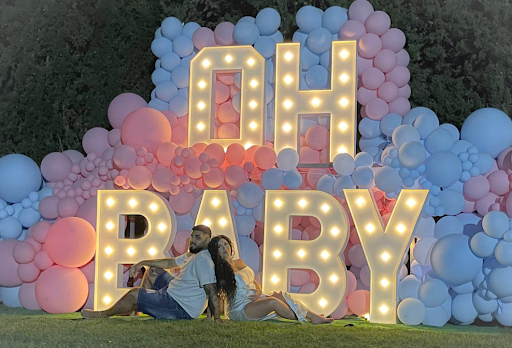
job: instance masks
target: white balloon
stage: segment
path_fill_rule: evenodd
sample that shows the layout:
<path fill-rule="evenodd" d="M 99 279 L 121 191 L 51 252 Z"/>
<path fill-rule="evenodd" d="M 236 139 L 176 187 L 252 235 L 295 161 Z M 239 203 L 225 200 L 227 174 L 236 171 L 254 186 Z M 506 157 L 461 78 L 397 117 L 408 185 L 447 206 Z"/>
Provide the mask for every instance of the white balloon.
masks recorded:
<path fill-rule="evenodd" d="M 401 302 L 398 306 L 398 311 L 397 309 L 398 316 L 401 322 L 406 325 L 420 325 L 425 318 L 426 313 L 426 309 L 424 305 L 420 300 L 413 298 L 407 298 Z"/>

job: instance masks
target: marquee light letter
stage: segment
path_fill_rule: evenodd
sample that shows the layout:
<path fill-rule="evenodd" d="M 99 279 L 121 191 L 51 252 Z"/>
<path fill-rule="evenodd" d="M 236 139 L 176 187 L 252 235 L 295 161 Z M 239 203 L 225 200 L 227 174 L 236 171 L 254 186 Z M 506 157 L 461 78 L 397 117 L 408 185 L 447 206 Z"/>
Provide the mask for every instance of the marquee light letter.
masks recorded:
<path fill-rule="evenodd" d="M 266 106 L 264 102 L 265 70 L 265 59 L 251 46 L 228 46 L 224 47 L 205 47 L 190 61 L 190 75 L 188 137 L 189 146 L 200 142 L 207 143 L 218 143 L 225 148 L 233 143 L 238 143 L 243 145 L 247 148 L 252 145 L 264 145 L 265 123 L 265 114 Z M 214 139 L 215 92 L 215 71 L 230 72 L 241 71 L 241 105 L 240 128 L 240 139 Z"/>
<path fill-rule="evenodd" d="M 176 218 L 168 203 L 156 194 L 149 191 L 140 190 L 99 190 L 97 197 L 97 238 L 95 264 L 95 287 L 94 310 L 103 310 L 109 308 L 130 290 L 122 287 L 123 264 L 134 264 L 143 260 L 167 258 L 176 233 Z M 141 215 L 146 218 L 148 225 L 146 235 L 139 239 L 124 239 L 124 215 Z"/>
<path fill-rule="evenodd" d="M 303 302 L 308 308 L 317 313 L 330 314 L 336 309 L 346 295 L 346 267 L 339 255 L 346 246 L 348 239 L 348 221 L 345 211 L 335 198 L 321 191 L 266 190 L 264 251 L 263 262 L 263 291 L 277 290 L 288 291 L 288 270 L 295 268 L 309 269 L 313 270 L 318 274 L 320 281 L 317 290 L 310 294 L 291 294 L 295 298 Z M 317 239 L 309 241 L 290 240 L 290 220 L 292 216 L 312 216 L 318 219 L 321 225 L 321 232 Z"/>
<path fill-rule="evenodd" d="M 234 222 L 233 215 L 227 191 L 225 190 L 205 190 L 203 196 L 196 220 L 196 224 L 202 224 L 210 227 L 213 235 L 224 235 L 230 238 L 234 245 L 234 259 L 239 259 L 238 236 Z"/>
<path fill-rule="evenodd" d="M 336 41 L 332 43 L 331 68 L 331 90 L 299 90 L 300 74 L 300 43 L 283 43 L 277 44 L 276 58 L 275 107 L 275 146 L 276 153 L 285 148 L 292 148 L 298 151 L 299 120 L 298 115 L 303 114 L 330 114 L 330 162 L 339 153 L 348 153 L 355 157 L 356 125 L 356 91 L 357 77 L 356 62 L 357 54 L 355 41 Z"/>
<path fill-rule="evenodd" d="M 371 273 L 370 321 L 375 323 L 396 324 L 397 284 L 397 276 L 402 259 L 409 246 L 421 212 L 429 190 L 402 190 L 396 203 L 387 225 L 384 231 L 382 220 L 373 197 L 368 190 L 356 189 L 344 189 L 345 194 Z"/>

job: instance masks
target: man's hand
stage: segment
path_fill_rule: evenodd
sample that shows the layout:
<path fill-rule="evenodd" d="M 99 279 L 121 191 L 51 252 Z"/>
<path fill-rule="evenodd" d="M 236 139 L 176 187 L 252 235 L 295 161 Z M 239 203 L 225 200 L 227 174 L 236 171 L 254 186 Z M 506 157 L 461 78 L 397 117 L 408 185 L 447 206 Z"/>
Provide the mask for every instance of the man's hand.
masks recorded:
<path fill-rule="evenodd" d="M 253 294 L 249 296 L 249 299 L 252 301 L 254 301 L 260 298 L 262 294 L 262 293 L 261 289 L 253 289 Z"/>
<path fill-rule="evenodd" d="M 213 316 L 213 317 L 216 322 L 220 320 L 220 300 L 219 300 L 215 283 L 211 283 L 213 284 L 208 284 L 204 285 L 204 289 L 207 295 L 208 301 L 208 306 Z"/>
<path fill-rule="evenodd" d="M 133 265 L 129 268 L 129 277 L 134 278 L 135 278 L 140 270 L 143 266 L 142 264 L 138 263 Z"/>

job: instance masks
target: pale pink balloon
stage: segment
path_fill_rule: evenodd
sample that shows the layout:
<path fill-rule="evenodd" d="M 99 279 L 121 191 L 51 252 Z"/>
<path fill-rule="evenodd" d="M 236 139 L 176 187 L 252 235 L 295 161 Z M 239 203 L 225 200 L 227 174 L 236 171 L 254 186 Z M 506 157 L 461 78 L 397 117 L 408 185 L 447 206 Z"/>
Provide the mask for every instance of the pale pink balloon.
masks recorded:
<path fill-rule="evenodd" d="M 411 95 L 411 88 L 409 84 L 407 84 L 403 87 L 399 88 L 399 97 L 403 97 L 404 98 L 409 99 Z"/>
<path fill-rule="evenodd" d="M 216 105 L 217 104 L 221 104 L 227 101 L 230 95 L 229 92 L 229 87 L 221 82 L 220 81 L 216 81 L 215 98 Z"/>
<path fill-rule="evenodd" d="M 246 150 L 245 160 L 248 161 L 254 162 L 254 158 L 256 151 L 261 147 L 257 145 L 253 145 Z"/>
<path fill-rule="evenodd" d="M 391 21 L 390 16 L 386 12 L 380 11 L 375 11 L 369 15 L 365 22 L 365 25 L 367 32 L 377 34 L 375 35 L 381 36 L 390 29 Z"/>
<path fill-rule="evenodd" d="M 357 58 L 357 64 L 358 76 L 361 77 L 364 73 L 364 72 L 373 67 L 373 59 L 365 59 L 358 55 Z"/>
<path fill-rule="evenodd" d="M 477 201 L 476 200 L 475 208 L 478 214 L 482 215 L 483 216 L 488 213 L 490 208 L 492 204 L 496 203 L 499 196 L 493 193 L 488 193 L 487 195 Z"/>
<path fill-rule="evenodd" d="M 105 150 L 111 147 L 108 141 L 109 131 L 103 128 L 96 127 L 88 130 L 84 135 L 82 139 L 82 144 L 84 151 L 88 154 L 93 153 L 101 157 Z"/>
<path fill-rule="evenodd" d="M 94 285 L 93 283 L 91 284 L 92 283 L 88 284 L 88 297 L 85 304 L 84 303 L 83 309 L 94 309 Z"/>
<path fill-rule="evenodd" d="M 369 118 L 373 120 L 380 120 L 386 115 L 389 113 L 389 107 L 387 103 L 383 100 L 379 98 L 376 98 L 367 103 L 366 107 L 365 105 L 365 110 Z"/>
<path fill-rule="evenodd" d="M 173 245 L 174 249 L 178 252 L 179 255 L 186 253 L 188 251 L 190 235 L 190 231 L 188 230 L 183 230 L 178 232 L 177 232 Z"/>
<path fill-rule="evenodd" d="M 76 268 L 69 268 L 56 265 L 42 272 L 36 283 L 35 289 L 36 297 L 38 303 L 42 309 L 50 313 L 56 314 L 61 313 L 71 313 L 76 311 L 83 306 L 87 299 L 89 289 L 86 278 L 80 270 Z"/>
<path fill-rule="evenodd" d="M 96 261 L 92 260 L 90 262 L 80 268 L 80 269 L 85 276 L 87 280 L 88 283 L 94 283 L 95 279 L 95 262 Z"/>
<path fill-rule="evenodd" d="M 302 269 L 291 269 L 290 272 L 290 285 L 293 286 L 302 286 L 309 282 L 310 278 L 310 274 L 308 270 Z"/>
<path fill-rule="evenodd" d="M 21 304 L 25 309 L 30 310 L 42 310 L 38 303 L 36 297 L 35 292 L 35 288 L 36 282 L 31 283 L 23 283 L 20 288 L 18 295 L 19 300 Z"/>
<path fill-rule="evenodd" d="M 232 106 L 232 105 L 231 101 L 226 101 L 219 106 L 218 113 L 218 119 L 223 123 L 234 123 L 239 120 L 240 114 L 236 112 Z"/>
<path fill-rule="evenodd" d="M 361 22 L 361 23 L 365 23 L 365 22 L 370 15 L 374 12 L 374 9 L 370 2 L 366 0 L 355 0 L 350 6 L 348 12 L 348 17 L 351 19 L 357 20 Z"/>
<path fill-rule="evenodd" d="M 216 159 L 220 165 L 224 162 L 225 156 L 224 148 L 219 144 L 215 143 L 214 143 L 207 145 L 204 150 L 204 152 L 208 154 L 211 160 L 212 159 Z"/>
<path fill-rule="evenodd" d="M 370 303 L 370 295 L 369 291 L 365 290 L 357 290 L 349 295 L 347 299 L 348 306 L 351 311 L 355 314 L 361 316 L 369 313 Z"/>
<path fill-rule="evenodd" d="M 205 47 L 209 47 L 216 46 L 215 40 L 214 37 L 214 33 L 211 29 L 203 27 L 199 28 L 193 33 L 192 40 L 196 49 L 200 50 Z"/>
<path fill-rule="evenodd" d="M 73 164 L 78 164 L 84 157 L 84 156 L 81 152 L 74 150 L 66 150 L 62 152 L 62 153 L 69 157 L 72 160 Z"/>
<path fill-rule="evenodd" d="M 230 86 L 234 84 L 234 73 L 216 73 L 216 76 L 218 80 L 227 85 Z"/>
<path fill-rule="evenodd" d="M 383 49 L 376 55 L 373 62 L 375 67 L 385 73 L 392 71 L 397 65 L 397 55 L 392 51 L 388 49 Z"/>
<path fill-rule="evenodd" d="M 223 184 L 224 180 L 224 173 L 222 169 L 218 167 L 214 168 L 211 168 L 210 171 L 203 176 L 203 180 L 206 185 L 211 188 L 217 188 Z"/>
<path fill-rule="evenodd" d="M 131 168 L 128 174 L 128 182 L 133 189 L 139 190 L 143 190 L 149 187 L 151 183 L 152 174 L 150 170 L 145 166 L 136 166 Z"/>
<path fill-rule="evenodd" d="M 490 192 L 491 192 L 500 196 L 504 195 L 509 191 L 510 181 L 507 172 L 503 170 L 499 170 L 490 174 L 487 178 L 490 184 Z"/>
<path fill-rule="evenodd" d="M 113 99 L 109 105 L 108 110 L 108 117 L 109 121 L 113 128 L 118 128 L 120 129 L 125 118 L 134 110 L 147 107 L 147 102 L 143 98 L 136 94 L 132 93 L 124 93 L 117 96 Z"/>
<path fill-rule="evenodd" d="M 300 287 L 300 288 L 298 291 L 298 293 L 303 294 L 308 294 L 312 293 L 316 290 L 317 286 L 318 285 L 311 281 L 308 281 L 307 283 Z"/>
<path fill-rule="evenodd" d="M 247 180 L 247 173 L 241 166 L 235 165 L 231 165 L 226 168 L 225 173 L 225 183 L 231 187 L 231 188 L 235 189 L 239 187 L 244 184 Z"/>
<path fill-rule="evenodd" d="M 160 112 L 167 118 L 172 129 L 174 129 L 174 127 L 178 126 L 178 119 L 176 115 L 172 112 L 168 110 L 164 110 Z"/>
<path fill-rule="evenodd" d="M 127 145 L 122 145 L 116 148 L 115 148 L 113 156 L 113 161 L 116 166 L 121 169 L 129 169 L 135 166 L 135 162 L 137 158 L 136 151 L 134 147 Z"/>
<path fill-rule="evenodd" d="M 359 40 L 365 33 L 366 35 L 366 30 L 364 24 L 359 21 L 351 19 L 347 21 L 341 26 L 341 27 L 339 35 L 341 40 Z"/>
<path fill-rule="evenodd" d="M 239 138 L 239 129 L 235 124 L 231 123 L 226 123 L 221 125 L 218 129 L 218 138 L 223 139 L 235 139 Z"/>
<path fill-rule="evenodd" d="M 180 190 L 179 194 L 172 196 L 172 194 L 169 198 L 170 205 L 171 207 L 176 213 L 181 214 L 189 213 L 193 206 L 194 202 L 194 196 L 192 193 L 188 193 L 183 190 Z"/>
<path fill-rule="evenodd" d="M 96 197 L 91 197 L 93 198 L 86 199 L 85 201 L 80 207 L 77 213 L 77 217 L 87 221 L 94 228 L 96 228 L 97 206 L 97 201 Z"/>
<path fill-rule="evenodd" d="M 234 144 L 229 145 L 226 152 L 226 160 L 228 164 L 233 165 L 239 165 L 244 161 L 245 157 L 245 149 L 242 145 L 237 143 L 232 143 Z"/>
<path fill-rule="evenodd" d="M 60 199 L 54 196 L 47 196 L 42 199 L 39 204 L 39 211 L 42 217 L 49 220 L 53 220 L 57 218 L 58 216 L 57 205 Z"/>
<path fill-rule="evenodd" d="M 67 178 L 67 177 L 71 171 L 73 164 L 72 160 L 64 154 L 59 152 L 52 152 L 44 157 L 41 163 L 41 172 L 44 178 L 48 181 L 54 181 L 52 182 L 62 181 Z"/>
<path fill-rule="evenodd" d="M 265 170 L 266 170 L 274 166 L 277 157 L 275 152 L 274 149 L 269 146 L 263 146 L 259 148 L 258 148 L 254 154 L 254 157 L 255 163 L 260 169 Z"/>
<path fill-rule="evenodd" d="M 305 232 L 308 236 L 308 240 L 313 240 L 319 237 L 320 233 L 320 229 L 317 227 L 313 225 L 312 225 L 310 226 L 309 226 L 304 229 L 304 234 Z"/>
<path fill-rule="evenodd" d="M 382 42 L 380 38 L 376 35 L 371 33 L 367 33 L 361 37 L 358 43 L 358 52 L 363 58 L 370 59 L 374 58 L 382 49 Z"/>
<path fill-rule="evenodd" d="M 389 106 L 389 112 L 398 114 L 401 116 L 405 116 L 405 115 L 411 108 L 411 106 L 409 100 L 405 98 L 399 97 L 393 101 L 388 104 Z"/>
<path fill-rule="evenodd" d="M 38 252 L 37 253 L 34 260 L 34 264 L 42 271 L 47 269 L 53 265 L 54 263 L 50 258 L 47 253 L 46 250 L 42 250 Z"/>
<path fill-rule="evenodd" d="M 315 271 L 311 270 L 310 271 L 310 281 L 314 283 L 317 287 L 320 281 L 318 274 Z"/>
<path fill-rule="evenodd" d="M 365 106 L 362 106 L 360 110 L 360 114 L 361 118 L 366 118 L 368 117 L 366 113 Z"/>
<path fill-rule="evenodd" d="M 320 168 L 313 168 L 308 171 L 306 175 L 306 179 L 308 183 L 311 188 L 316 189 L 316 185 L 319 179 L 324 175 L 328 173 L 328 171 L 324 169 Z M 305 222 L 304 220 L 303 218 L 303 222 Z M 307 225 L 302 224 L 305 226 Z"/>
<path fill-rule="evenodd" d="M 41 244 L 34 240 L 34 238 L 30 237 L 26 237 L 28 238 L 25 238 L 24 242 L 29 243 L 33 245 L 37 253 L 38 252 L 43 248 L 44 244 Z"/>
<path fill-rule="evenodd" d="M 171 141 L 176 144 L 179 145 L 184 146 L 186 145 L 188 136 L 186 127 L 181 125 L 176 127 L 173 130 Z"/>
<path fill-rule="evenodd" d="M 20 279 L 25 283 L 30 283 L 36 281 L 40 273 L 40 269 L 33 263 L 35 262 L 29 262 L 31 263 L 24 264 L 20 264 L 18 267 L 17 272 Z"/>
<path fill-rule="evenodd" d="M 386 81 L 389 81 L 395 83 L 399 88 L 404 86 L 409 82 L 410 78 L 410 72 L 408 68 L 403 66 L 396 66 L 394 69 L 386 74 Z"/>
<path fill-rule="evenodd" d="M 35 257 L 36 253 L 36 251 L 33 245 L 27 242 L 22 242 L 20 243 L 19 243 L 13 248 L 12 255 L 15 261 L 19 264 L 27 264 L 33 261 Z"/>
<path fill-rule="evenodd" d="M 96 239 L 95 230 L 86 220 L 76 217 L 68 217 L 57 221 L 52 226 L 48 232 L 45 245 L 49 257 L 57 264 L 66 267 L 79 267 L 84 265 L 91 260 L 95 253 Z"/>
<path fill-rule="evenodd" d="M 233 36 L 234 28 L 235 27 L 233 23 L 229 22 L 220 22 L 222 23 L 218 24 L 214 31 L 214 37 L 215 41 L 218 45 L 227 46 L 235 45 L 237 43 L 236 42 Z"/>
<path fill-rule="evenodd" d="M 200 161 L 198 156 L 194 156 L 186 159 L 183 167 L 184 169 L 185 174 L 187 175 L 192 179 L 197 179 L 201 178 L 202 174 L 200 168 L 202 163 Z"/>
<path fill-rule="evenodd" d="M 78 211 L 79 207 L 79 205 L 75 198 L 70 197 L 66 197 L 62 199 L 61 199 L 57 205 L 57 211 L 60 217 L 75 217 Z"/>
<path fill-rule="evenodd" d="M 329 132 L 324 126 L 316 125 L 311 127 L 307 130 L 305 135 L 305 139 L 309 147 L 314 150 L 320 150 L 326 147 L 329 141 Z"/>
<path fill-rule="evenodd" d="M 356 290 L 357 284 L 357 280 L 355 275 L 350 271 L 346 271 L 347 281 L 347 292 L 346 296 L 348 296 Z"/>
<path fill-rule="evenodd" d="M 13 256 L 13 249 L 21 242 L 15 239 L 8 239 L 0 241 L 0 263 L 2 270 L 0 273 L 0 286 L 9 287 L 20 286 L 22 282 L 17 273 L 18 264 L 15 260 Z"/>
<path fill-rule="evenodd" d="M 340 319 L 347 315 L 348 311 L 348 305 L 346 300 L 343 300 L 339 306 L 336 309 L 330 316 L 334 319 Z"/>
<path fill-rule="evenodd" d="M 372 90 L 376 90 L 386 81 L 385 76 L 383 72 L 376 68 L 370 68 L 366 70 L 362 76 L 362 81 L 365 87 Z"/>
<path fill-rule="evenodd" d="M 377 90 L 371 90 L 364 87 L 360 87 L 357 92 L 357 100 L 362 106 L 366 105 L 369 101 L 374 99 L 377 98 Z"/>
<path fill-rule="evenodd" d="M 115 146 L 121 139 L 121 130 L 117 128 L 115 128 L 110 131 L 109 131 L 107 139 L 110 146 Z"/>
<path fill-rule="evenodd" d="M 406 38 L 404 33 L 400 29 L 392 28 L 385 33 L 381 36 L 382 43 L 382 47 L 386 49 L 390 49 L 396 53 L 397 53 L 404 48 L 406 42 Z"/>
<path fill-rule="evenodd" d="M 164 142 L 171 140 L 172 133 L 170 125 L 165 116 L 160 112 L 154 109 L 148 108 L 143 108 L 131 112 L 125 119 L 121 128 L 121 137 L 123 144 L 129 145 L 135 148 L 144 147 L 149 151 L 147 152 L 155 153 L 159 145 Z"/>
<path fill-rule="evenodd" d="M 477 177 L 472 177 L 464 183 L 463 190 L 464 195 L 467 199 L 475 201 L 484 197 L 489 193 L 491 187 L 488 179 L 484 176 L 475 176 Z"/>
<path fill-rule="evenodd" d="M 386 102 L 391 102 L 397 98 L 399 94 L 399 89 L 394 83 L 390 82 L 384 82 L 379 88 L 377 94 L 377 96 Z"/>
<path fill-rule="evenodd" d="M 202 154 L 204 151 L 207 145 L 208 144 L 202 143 L 197 143 L 192 146 L 196 151 L 196 154 Z"/>
<path fill-rule="evenodd" d="M 171 179 L 174 175 L 170 169 L 166 167 L 158 169 L 153 173 L 151 183 L 155 190 L 159 192 L 168 192 L 169 184 L 171 180 Z"/>
<path fill-rule="evenodd" d="M 397 61 L 397 65 L 404 66 L 408 66 L 408 65 L 410 61 L 410 56 L 406 50 L 403 49 L 396 53 Z"/>

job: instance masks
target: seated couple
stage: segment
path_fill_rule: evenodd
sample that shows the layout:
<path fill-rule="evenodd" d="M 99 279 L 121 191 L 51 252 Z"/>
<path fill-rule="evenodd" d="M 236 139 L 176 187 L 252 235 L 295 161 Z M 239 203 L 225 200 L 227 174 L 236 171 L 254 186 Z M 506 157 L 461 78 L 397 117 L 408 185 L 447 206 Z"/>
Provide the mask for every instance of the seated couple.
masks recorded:
<path fill-rule="evenodd" d="M 220 297 L 225 297 L 228 302 L 227 316 L 234 321 L 264 320 L 278 317 L 301 321 L 309 321 L 314 324 L 331 323 L 332 319 L 316 314 L 306 308 L 302 303 L 292 299 L 288 293 L 275 292 L 271 294 L 263 294 L 260 286 L 254 279 L 254 272 L 241 259 L 233 260 L 233 244 L 227 236 L 217 236 L 211 239 L 211 229 L 203 225 L 193 226 L 189 244 L 189 252 L 176 258 L 143 261 L 130 267 L 130 276 L 134 275 L 144 266 L 150 267 L 150 271 L 145 272 L 142 286 L 132 289 L 109 309 L 102 311 L 82 310 L 82 317 L 87 318 L 100 318 L 118 315 L 127 315 L 136 310 L 158 319 L 193 319 L 199 317 L 207 307 L 207 303 L 215 321 L 220 321 Z M 164 269 L 180 268 L 180 274 L 174 278 Z"/>

